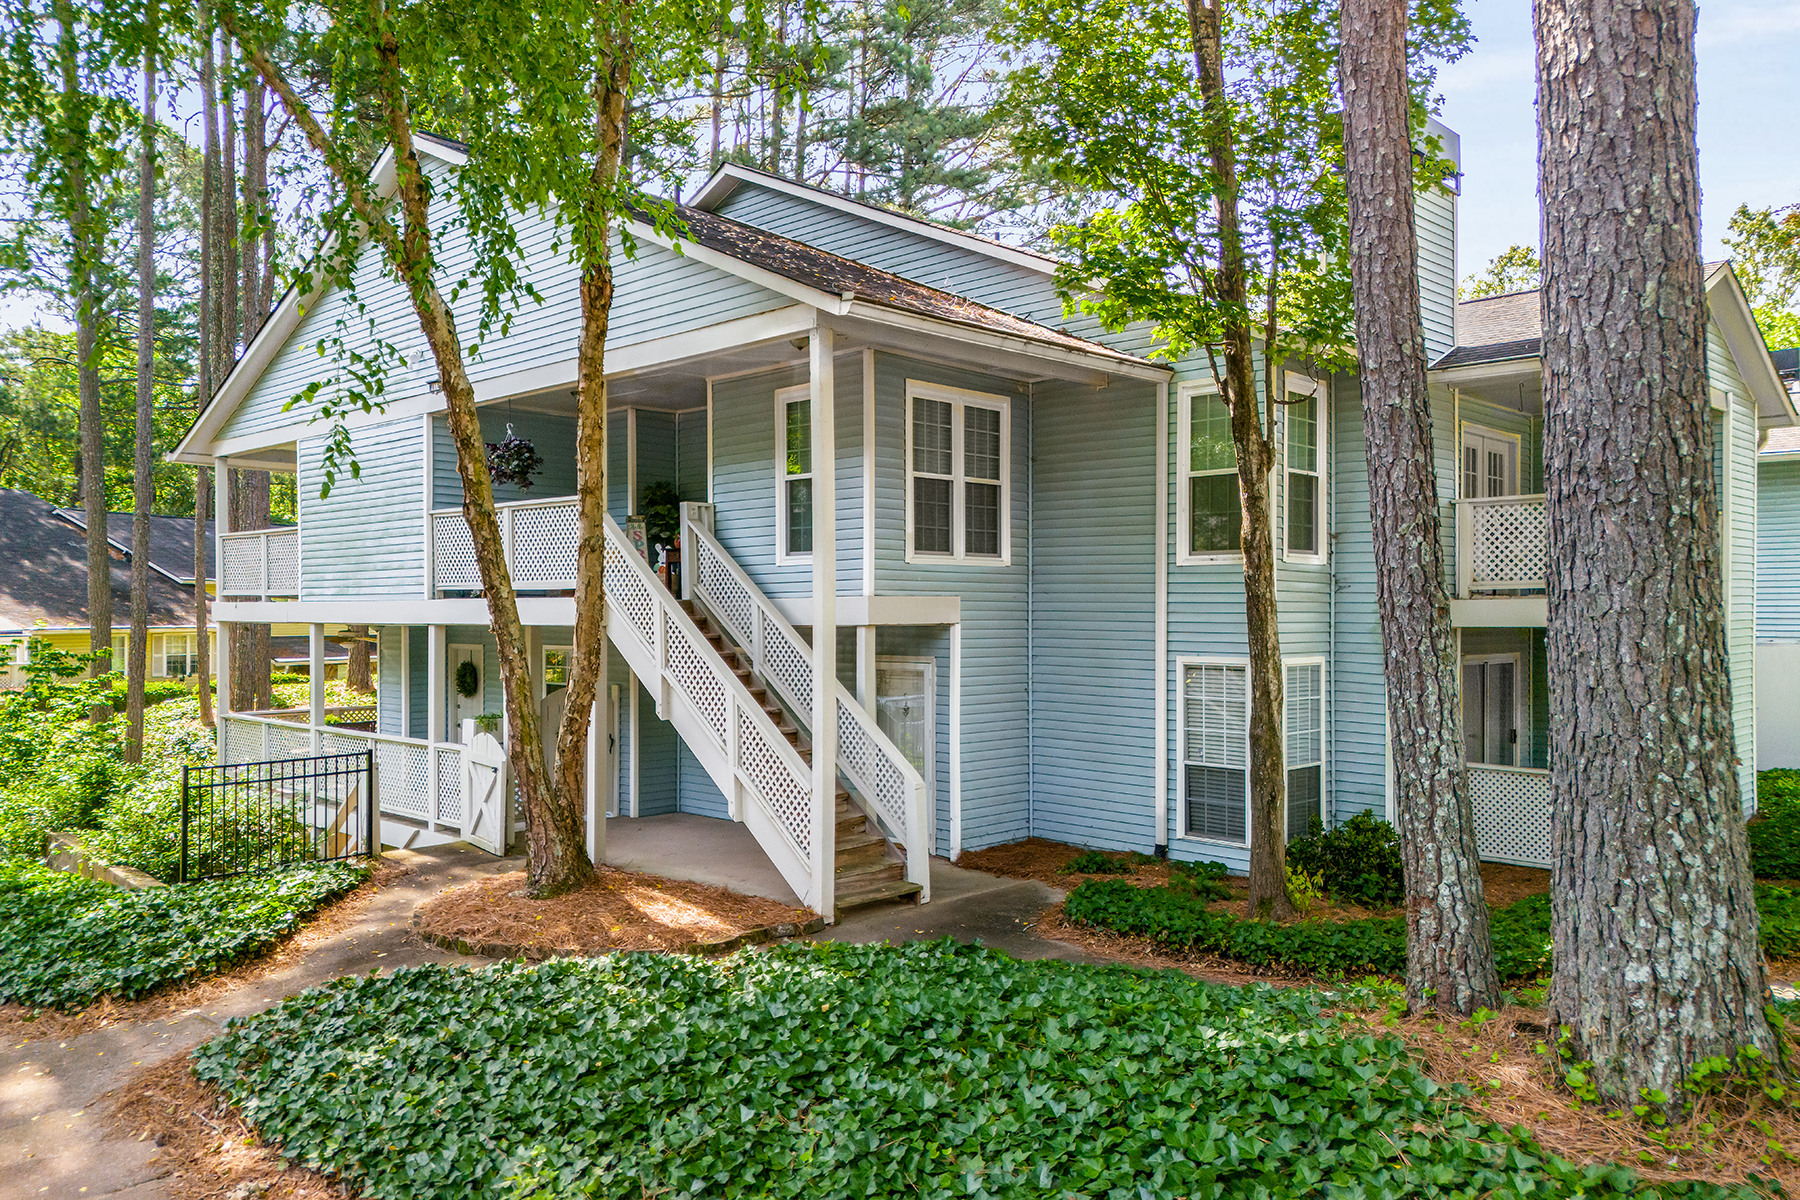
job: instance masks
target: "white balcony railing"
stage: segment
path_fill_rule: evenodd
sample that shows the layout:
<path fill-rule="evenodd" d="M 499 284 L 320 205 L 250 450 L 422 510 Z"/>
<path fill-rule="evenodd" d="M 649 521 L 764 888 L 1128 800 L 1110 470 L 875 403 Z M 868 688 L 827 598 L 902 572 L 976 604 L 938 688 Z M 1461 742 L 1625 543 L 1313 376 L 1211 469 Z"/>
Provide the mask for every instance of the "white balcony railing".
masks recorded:
<path fill-rule="evenodd" d="M 264 599 L 298 597 L 300 589 L 299 531 L 296 527 L 219 534 L 219 595 Z"/>
<path fill-rule="evenodd" d="M 576 587 L 579 524 L 576 497 L 561 497 L 496 505 L 505 555 L 514 588 L 520 591 L 561 591 Z M 461 508 L 434 510 L 431 514 L 433 585 L 435 592 L 482 590 L 482 585 L 469 530 Z"/>
<path fill-rule="evenodd" d="M 1545 585 L 1546 538 L 1547 525 L 1545 497 L 1539 494 L 1457 500 L 1456 505 L 1456 596 L 1463 599 L 1482 592 L 1542 590 Z"/>
<path fill-rule="evenodd" d="M 1469 793 L 1474 813 L 1477 847 L 1481 860 L 1548 869 L 1551 864 L 1550 834 L 1551 824 L 1550 778 L 1548 770 L 1476 764 L 1467 767 Z"/>

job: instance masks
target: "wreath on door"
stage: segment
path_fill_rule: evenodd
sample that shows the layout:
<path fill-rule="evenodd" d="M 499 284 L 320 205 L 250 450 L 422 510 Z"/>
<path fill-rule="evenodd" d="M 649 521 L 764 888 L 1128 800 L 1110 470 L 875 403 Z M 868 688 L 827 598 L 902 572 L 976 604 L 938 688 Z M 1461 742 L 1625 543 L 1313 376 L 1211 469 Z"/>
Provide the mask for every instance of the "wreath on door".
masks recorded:
<path fill-rule="evenodd" d="M 454 677 L 455 686 L 459 694 L 466 698 L 476 696 L 480 686 L 479 671 L 473 660 L 465 660 L 458 664 Z"/>

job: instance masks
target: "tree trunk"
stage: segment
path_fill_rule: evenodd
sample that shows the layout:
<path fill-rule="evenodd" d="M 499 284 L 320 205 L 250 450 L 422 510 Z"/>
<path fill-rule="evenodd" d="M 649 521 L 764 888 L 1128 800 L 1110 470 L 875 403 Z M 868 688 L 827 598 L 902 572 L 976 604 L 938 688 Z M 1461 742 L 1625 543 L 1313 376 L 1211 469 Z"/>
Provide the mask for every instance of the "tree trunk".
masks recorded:
<path fill-rule="evenodd" d="M 1295 912 L 1287 891 L 1285 847 L 1286 786 L 1282 729 L 1283 683 L 1276 597 L 1270 483 L 1273 455 L 1256 392 L 1252 338 L 1247 318 L 1229 323 L 1223 332 L 1224 372 L 1218 383 L 1230 412 L 1240 490 L 1249 675 L 1250 835 L 1249 900 L 1252 912 L 1261 917 L 1286 917 Z M 1217 178 L 1220 266 L 1215 282 L 1220 302 L 1247 314 L 1249 307 L 1245 252 L 1239 225 L 1238 174 L 1223 73 L 1219 0 L 1187 0 L 1199 90 L 1211 118 L 1206 150 Z M 1265 345 L 1269 371 L 1277 369 Z"/>
<path fill-rule="evenodd" d="M 1414 185 L 1405 46 L 1408 16 L 1405 0 L 1346 0 L 1341 10 L 1340 73 L 1343 95 L 1352 277 L 1359 351 L 1373 541 L 1396 780 L 1396 811 L 1405 877 L 1408 944 L 1406 994 L 1411 1012 L 1431 1007 L 1460 1014 L 1501 1005 L 1463 760 L 1457 651 L 1444 575 L 1423 332 L 1416 269 Z"/>
<path fill-rule="evenodd" d="M 368 625 L 356 625 L 347 627 L 346 634 L 354 639 L 348 648 L 347 682 L 352 691 L 361 694 L 371 694 L 374 690 L 369 642 L 370 632 Z"/>
<path fill-rule="evenodd" d="M 233 708 L 240 711 L 272 708 L 270 627 L 265 623 L 254 624 L 240 622 L 234 624 L 231 663 Z M 270 477 L 266 471 L 232 469 L 230 483 L 231 519 L 229 528 L 234 532 L 268 528 L 270 523 Z"/>
<path fill-rule="evenodd" d="M 207 584 L 209 559 L 206 532 L 207 516 L 211 500 L 210 473 L 206 467 L 196 468 L 195 483 L 194 555 L 194 590 L 196 657 L 195 675 L 197 679 L 201 722 L 210 727 L 214 722 L 210 677 L 212 668 L 210 651 Z"/>
<path fill-rule="evenodd" d="M 112 611 L 106 492 L 103 456 L 103 419 L 97 363 L 98 323 L 94 279 L 100 248 L 96 243 L 87 180 L 90 135 L 87 103 L 82 94 L 79 71 L 78 28 L 71 0 L 55 0 L 53 11 L 57 25 L 64 123 L 61 149 L 67 181 L 71 255 L 70 283 L 75 310 L 82 496 L 87 530 L 87 613 L 90 626 L 90 652 L 104 657 L 97 658 L 89 672 L 95 676 L 121 665 L 110 663 Z M 90 715 L 97 721 L 110 717 L 110 707 L 98 704 Z"/>
<path fill-rule="evenodd" d="M 259 80 L 246 81 L 243 91 L 243 114 L 244 168 L 242 184 L 244 218 L 239 247 L 242 343 L 246 348 L 259 330 L 266 316 L 260 305 L 262 290 L 261 250 L 263 245 L 263 227 L 269 216 L 266 205 L 266 120 L 264 108 L 264 89 Z"/>
<path fill-rule="evenodd" d="M 214 275 L 216 230 L 214 209 L 218 177 L 218 143 L 216 123 L 216 87 L 214 57 L 215 28 L 209 4 L 202 0 L 199 9 L 203 48 L 200 74 L 203 148 L 200 208 L 200 291 L 198 333 L 198 376 L 197 411 L 203 411 L 212 399 L 216 357 L 218 283 Z M 194 602 L 197 645 L 200 713 L 203 724 L 214 725 L 212 697 L 207 584 L 208 572 L 207 517 L 212 501 L 209 469 L 202 467 L 196 469 L 193 543 L 194 553 Z M 219 694 L 228 696 L 229 680 L 221 680 Z"/>
<path fill-rule="evenodd" d="M 1704 356 L 1707 313 L 1701 276 L 1693 5 L 1682 0 L 1539 0 L 1536 10 L 1541 195 L 1547 198 L 1543 217 L 1545 456 L 1548 515 L 1548 677 L 1550 682 L 1554 967 L 1549 1018 L 1603 1097 L 1634 1104 L 1650 1089 L 1676 1101 L 1697 1061 L 1751 1047 L 1777 1062 L 1744 827 L 1731 715 L 1712 421 Z"/>
<path fill-rule="evenodd" d="M 151 0 L 146 9 L 147 36 L 144 51 L 144 68 L 138 216 L 138 261 L 139 277 L 136 400 L 134 439 L 134 497 L 128 662 L 126 762 L 141 762 L 144 730 L 145 683 L 148 661 L 148 612 L 150 516 L 155 501 L 152 474 L 155 287 L 154 230 L 156 106 L 155 58 L 157 1 Z"/>

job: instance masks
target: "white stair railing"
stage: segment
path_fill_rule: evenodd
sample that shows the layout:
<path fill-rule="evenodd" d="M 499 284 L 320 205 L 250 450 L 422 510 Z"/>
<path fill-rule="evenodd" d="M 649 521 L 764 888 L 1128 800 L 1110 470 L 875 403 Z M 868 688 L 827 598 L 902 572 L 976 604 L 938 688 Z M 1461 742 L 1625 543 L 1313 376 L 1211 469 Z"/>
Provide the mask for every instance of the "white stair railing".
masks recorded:
<path fill-rule="evenodd" d="M 803 727 L 810 727 L 813 697 L 811 648 L 702 523 L 692 520 L 685 505 L 682 538 L 684 586 L 719 622 L 736 643 L 750 653 L 754 669 L 790 707 Z M 920 902 L 929 900 L 928 794 L 923 777 L 842 682 L 833 679 L 839 748 L 838 768 L 888 837 L 906 848 L 906 879 L 921 886 Z"/>

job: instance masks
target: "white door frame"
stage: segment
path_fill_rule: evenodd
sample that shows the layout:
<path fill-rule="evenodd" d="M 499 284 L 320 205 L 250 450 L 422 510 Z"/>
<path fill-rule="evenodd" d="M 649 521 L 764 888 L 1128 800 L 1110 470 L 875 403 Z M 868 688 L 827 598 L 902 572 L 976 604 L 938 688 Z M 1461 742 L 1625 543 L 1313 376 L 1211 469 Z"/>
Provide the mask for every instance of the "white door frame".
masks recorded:
<path fill-rule="evenodd" d="M 885 665 L 923 668 L 925 679 L 925 697 L 928 707 L 930 735 L 926 743 L 926 766 L 921 772 L 927 786 L 927 841 L 932 853 L 936 854 L 937 758 L 937 659 L 929 655 L 878 655 L 875 659 L 877 685 L 873 713 L 879 724 L 879 671 Z"/>

